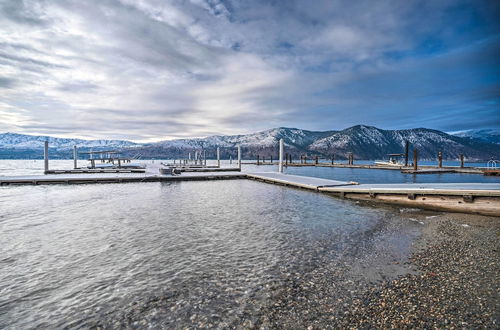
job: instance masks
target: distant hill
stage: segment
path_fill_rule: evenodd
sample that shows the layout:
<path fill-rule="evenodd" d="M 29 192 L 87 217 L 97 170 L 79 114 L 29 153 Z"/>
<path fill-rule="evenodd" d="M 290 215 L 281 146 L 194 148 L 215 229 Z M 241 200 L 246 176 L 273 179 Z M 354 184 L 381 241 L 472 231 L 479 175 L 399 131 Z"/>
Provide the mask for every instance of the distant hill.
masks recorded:
<path fill-rule="evenodd" d="M 412 147 L 418 148 L 420 159 L 435 159 L 438 152 L 442 151 L 445 159 L 457 159 L 461 153 L 468 159 L 486 160 L 493 158 L 500 159 L 500 145 L 477 138 L 452 135 L 436 130 L 420 128 L 401 130 L 383 130 L 372 126 L 358 125 L 339 131 L 313 131 L 282 127 L 245 135 L 213 136 L 202 138 L 167 140 L 154 143 L 141 144 L 118 140 L 89 140 L 49 138 L 52 158 L 70 158 L 73 145 L 78 145 L 80 149 L 90 149 L 99 150 L 112 148 L 120 150 L 127 156 L 140 155 L 144 158 L 185 158 L 189 152 L 202 149 L 207 151 L 207 157 L 214 158 L 216 148 L 220 147 L 223 158 L 236 157 L 236 146 L 241 146 L 244 159 L 255 159 L 257 155 L 268 158 L 272 156 L 276 158 L 278 154 L 278 141 L 283 137 L 287 152 L 292 154 L 296 160 L 301 155 L 328 157 L 334 154 L 337 159 L 345 159 L 348 152 L 353 152 L 356 159 L 382 159 L 389 153 L 403 152 L 405 140 L 409 141 Z M 47 137 L 6 133 L 0 135 L 0 158 L 41 158 L 43 154 L 43 142 Z"/>
<path fill-rule="evenodd" d="M 72 157 L 72 149 L 75 144 L 82 150 L 124 149 L 138 145 L 134 142 L 119 140 L 95 140 L 73 139 L 61 138 L 45 136 L 36 136 L 13 133 L 4 133 L 0 135 L 0 159 L 28 159 L 43 158 L 44 141 L 49 140 L 50 153 L 52 158 L 68 158 Z"/>
<path fill-rule="evenodd" d="M 453 135 L 466 138 L 477 139 L 490 143 L 500 144 L 500 130 L 492 129 L 479 129 L 475 130 L 468 130 L 451 133 Z"/>

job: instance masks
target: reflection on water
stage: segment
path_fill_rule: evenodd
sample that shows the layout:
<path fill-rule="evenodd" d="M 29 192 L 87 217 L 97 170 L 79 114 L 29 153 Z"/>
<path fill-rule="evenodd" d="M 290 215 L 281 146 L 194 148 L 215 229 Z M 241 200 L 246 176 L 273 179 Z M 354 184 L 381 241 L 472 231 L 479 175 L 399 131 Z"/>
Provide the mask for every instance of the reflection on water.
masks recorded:
<path fill-rule="evenodd" d="M 0 187 L 0 328 L 72 327 L 96 325 L 119 326 L 201 326 L 220 325 L 237 326 L 244 319 L 255 324 L 281 291 L 291 287 L 291 279 L 296 283 L 320 283 L 318 291 L 327 292 L 333 299 L 336 293 L 327 291 L 328 287 L 342 290 L 340 269 L 363 262 L 370 263 L 405 259 L 420 225 L 392 209 L 373 208 L 311 192 L 270 185 L 247 180 L 234 181 L 158 183 Z M 366 276 L 361 273 L 347 275 L 349 280 L 370 281 L 386 274 L 381 270 Z"/>

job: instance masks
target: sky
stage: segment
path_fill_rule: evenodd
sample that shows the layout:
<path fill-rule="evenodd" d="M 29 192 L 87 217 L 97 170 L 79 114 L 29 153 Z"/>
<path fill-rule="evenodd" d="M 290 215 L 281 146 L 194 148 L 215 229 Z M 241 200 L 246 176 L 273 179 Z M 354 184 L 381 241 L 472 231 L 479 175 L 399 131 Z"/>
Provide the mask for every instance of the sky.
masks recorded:
<path fill-rule="evenodd" d="M 273 0 L 0 0 L 0 132 L 87 138 L 111 138 L 145 141 L 224 134 L 243 134 L 276 127 L 293 127 L 314 130 L 334 130 L 362 124 L 388 129 L 424 127 L 448 131 L 500 127 L 500 0 Z"/>

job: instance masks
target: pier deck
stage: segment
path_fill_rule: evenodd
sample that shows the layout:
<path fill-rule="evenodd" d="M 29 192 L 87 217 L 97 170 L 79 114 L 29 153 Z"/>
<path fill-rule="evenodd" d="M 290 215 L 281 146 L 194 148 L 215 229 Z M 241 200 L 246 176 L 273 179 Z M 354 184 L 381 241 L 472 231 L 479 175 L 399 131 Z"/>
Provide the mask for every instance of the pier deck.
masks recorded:
<path fill-rule="evenodd" d="M 52 184 L 75 184 L 98 183 L 113 183 L 136 182 L 152 182 L 175 181 L 193 181 L 212 180 L 243 179 L 247 176 L 239 172 L 203 172 L 201 173 L 185 173 L 177 176 L 153 174 L 147 173 L 143 174 L 125 173 L 117 173 L 113 175 L 100 173 L 88 174 L 46 175 L 22 176 L 0 176 L 0 186 L 9 185 L 29 185 Z"/>
<path fill-rule="evenodd" d="M 343 198 L 372 201 L 420 208 L 454 212 L 473 213 L 487 215 L 500 216 L 500 184 L 494 183 L 418 183 L 414 184 L 363 184 L 354 186 L 332 187 L 319 188 L 320 192 L 333 194 Z"/>
<path fill-rule="evenodd" d="M 247 177 L 253 179 L 266 182 L 298 187 L 303 188 L 314 190 L 324 187 L 333 187 L 349 185 L 358 184 L 355 182 L 351 182 L 332 180 L 313 177 L 300 176 L 294 175 L 285 174 L 274 172 L 263 172 L 259 173 L 247 173 Z"/>

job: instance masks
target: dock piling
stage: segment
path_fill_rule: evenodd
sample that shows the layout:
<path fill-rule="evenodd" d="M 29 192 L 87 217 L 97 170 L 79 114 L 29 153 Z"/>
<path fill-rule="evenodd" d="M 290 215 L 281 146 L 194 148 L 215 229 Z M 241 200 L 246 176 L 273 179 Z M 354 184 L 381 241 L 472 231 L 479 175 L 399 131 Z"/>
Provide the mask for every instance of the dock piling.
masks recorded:
<path fill-rule="evenodd" d="M 408 165 L 409 155 L 409 141 L 407 140 L 405 140 L 405 167 L 409 166 Z"/>
<path fill-rule="evenodd" d="M 74 169 L 75 169 L 79 168 L 77 166 L 77 147 L 75 144 L 73 150 L 74 165 Z"/>
<path fill-rule="evenodd" d="M 462 153 L 460 156 L 460 168 L 464 168 L 464 156 Z"/>
<path fill-rule="evenodd" d="M 415 147 L 414 149 L 414 153 L 413 168 L 416 172 L 418 168 L 418 151 Z"/>
<path fill-rule="evenodd" d="M 48 140 L 44 141 L 44 172 L 47 173 L 49 169 L 49 161 L 48 150 L 49 152 L 48 144 Z"/>
<path fill-rule="evenodd" d="M 438 152 L 438 167 L 441 168 L 442 168 L 442 152 L 440 152 L 442 151 Z"/>
<path fill-rule="evenodd" d="M 217 165 L 220 169 L 220 149 L 218 146 L 216 150 L 217 158 Z"/>
<path fill-rule="evenodd" d="M 257 165 L 260 165 L 259 155 L 257 155 L 256 159 Z"/>
<path fill-rule="evenodd" d="M 283 173 L 283 161 L 284 145 L 284 141 L 285 140 L 281 139 L 279 141 L 279 173 Z"/>
<path fill-rule="evenodd" d="M 238 156 L 238 167 L 241 171 L 241 146 L 238 146 L 237 152 Z"/>

